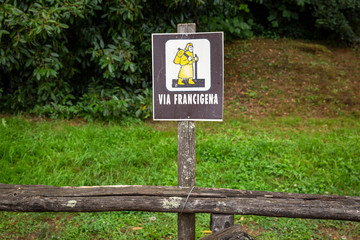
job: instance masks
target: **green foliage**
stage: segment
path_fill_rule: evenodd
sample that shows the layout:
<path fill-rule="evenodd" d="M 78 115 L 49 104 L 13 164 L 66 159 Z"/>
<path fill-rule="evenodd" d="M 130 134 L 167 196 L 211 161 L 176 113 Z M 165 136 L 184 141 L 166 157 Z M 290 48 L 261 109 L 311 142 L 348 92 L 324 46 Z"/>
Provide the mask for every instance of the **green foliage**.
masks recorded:
<path fill-rule="evenodd" d="M 151 114 L 150 105 L 151 93 L 149 89 L 151 64 L 150 43 L 150 33 L 159 31 L 157 24 L 150 23 L 146 25 L 143 22 L 146 11 L 142 11 L 141 1 L 87 1 L 39 1 L 34 2 L 28 1 L 6 1 L 1 6 L 0 20 L 1 34 L 0 67 L 2 71 L 0 87 L 1 91 L 1 110 L 15 112 L 24 110 L 43 115 L 54 117 L 70 118 L 76 116 L 83 116 L 87 118 L 103 118 L 108 119 L 127 116 L 146 118 Z"/>
<path fill-rule="evenodd" d="M 200 17 L 200 28 L 204 31 L 225 31 L 225 39 L 230 40 L 236 38 L 248 38 L 253 36 L 253 33 L 251 29 L 253 24 L 249 9 L 247 4 L 237 1 L 213 1 L 212 4 L 208 5 L 204 11 L 201 12 L 203 13 Z"/>
<path fill-rule="evenodd" d="M 337 0 L 327 1 L 323 1 L 317 0 L 312 2 L 313 14 L 314 19 L 315 17 L 315 28 L 323 29 L 331 33 L 329 34 L 335 36 L 339 38 L 343 41 L 360 41 L 360 17 L 359 13 L 360 9 L 360 1 L 355 0 L 343 1 Z"/>
<path fill-rule="evenodd" d="M 277 33 L 282 36 L 286 36 L 298 38 L 314 39 L 339 40 L 342 42 L 354 43 L 360 41 L 360 28 L 359 30 L 360 18 L 359 14 L 360 8 L 360 2 L 356 0 L 343 1 L 337 0 L 322 1 L 322 0 L 282 0 L 278 1 L 256 1 L 250 5 L 250 10 L 254 16 L 259 34 L 272 32 L 272 34 Z"/>
<path fill-rule="evenodd" d="M 29 111 L 38 115 L 56 118 L 70 118 L 81 116 L 87 119 L 110 119 L 127 117 L 148 118 L 151 114 L 151 33 L 162 32 L 175 32 L 176 22 L 191 21 L 209 23 L 212 30 L 221 30 L 225 27 L 230 37 L 251 37 L 250 25 L 244 21 L 241 14 L 249 11 L 246 4 L 235 5 L 236 1 L 228 1 L 224 3 L 213 1 L 207 3 L 200 1 L 149 1 L 131 0 L 121 1 L 81 0 L 58 1 L 54 0 L 16 1 L 3 1 L 0 14 L 0 35 L 1 41 L 0 60 L 1 78 L 0 87 L 1 111 L 8 112 Z M 218 25 L 210 24 L 217 21 Z"/>
<path fill-rule="evenodd" d="M 341 1 L 337 0 L 325 1 L 293 0 L 289 1 L 219 0 L 202 1 L 174 0 L 159 1 L 151 0 L 146 1 L 136 0 L 105 1 L 99 0 L 42 0 L 30 1 L 2 0 L 0 7 L 0 112 L 14 112 L 25 111 L 52 117 L 69 118 L 81 116 L 91 119 L 108 119 L 128 117 L 148 118 L 151 114 L 151 33 L 168 32 L 176 32 L 176 24 L 184 22 L 196 22 L 199 31 L 224 31 L 226 40 L 251 37 L 255 34 L 274 36 L 285 36 L 312 38 L 322 37 L 352 42 L 358 40 L 360 32 L 359 0 Z"/>

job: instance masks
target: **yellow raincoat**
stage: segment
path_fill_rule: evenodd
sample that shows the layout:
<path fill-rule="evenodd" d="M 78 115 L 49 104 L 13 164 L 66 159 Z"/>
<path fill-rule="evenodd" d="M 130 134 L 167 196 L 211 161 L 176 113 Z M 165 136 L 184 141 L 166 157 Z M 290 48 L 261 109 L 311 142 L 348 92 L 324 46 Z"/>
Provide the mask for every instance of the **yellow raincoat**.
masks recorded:
<path fill-rule="evenodd" d="M 183 79 L 189 79 L 189 84 L 194 84 L 192 80 L 194 73 L 193 68 L 193 64 L 195 61 L 193 54 L 189 49 L 190 46 L 193 47 L 193 43 L 188 43 L 186 46 L 185 50 L 179 50 L 174 60 L 174 63 L 179 64 L 181 65 L 181 69 L 180 69 L 178 77 L 179 79 L 179 84 L 183 85 L 182 80 Z"/>

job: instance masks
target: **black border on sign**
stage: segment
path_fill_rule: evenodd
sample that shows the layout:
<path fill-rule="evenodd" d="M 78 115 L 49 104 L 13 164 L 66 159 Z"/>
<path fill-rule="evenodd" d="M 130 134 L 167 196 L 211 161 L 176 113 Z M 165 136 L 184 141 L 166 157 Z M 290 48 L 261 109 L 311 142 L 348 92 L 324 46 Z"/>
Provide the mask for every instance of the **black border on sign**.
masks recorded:
<path fill-rule="evenodd" d="M 152 34 L 152 78 L 153 100 L 153 120 L 158 121 L 223 121 L 223 112 L 224 96 L 223 92 L 224 88 L 224 43 L 223 32 L 200 32 L 196 33 L 174 33 Z M 184 40 L 203 39 L 207 39 L 210 41 L 211 69 L 211 88 L 207 91 L 170 91 L 166 89 L 165 51 L 165 43 L 169 40 L 173 40 L 174 39 Z M 175 94 L 217 94 L 219 103 L 211 105 L 201 104 L 184 105 L 180 104 L 175 105 L 173 103 L 169 105 L 164 104 L 160 104 L 156 101 L 159 94 L 169 94 L 172 101 Z"/>

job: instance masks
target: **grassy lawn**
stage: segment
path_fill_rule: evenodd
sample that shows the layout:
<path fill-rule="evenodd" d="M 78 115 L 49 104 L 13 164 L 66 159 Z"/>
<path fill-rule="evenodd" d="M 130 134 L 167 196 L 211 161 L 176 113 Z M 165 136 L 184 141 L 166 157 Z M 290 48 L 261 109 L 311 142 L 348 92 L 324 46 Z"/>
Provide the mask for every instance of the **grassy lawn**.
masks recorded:
<path fill-rule="evenodd" d="M 321 45 L 285 40 L 278 41 L 256 39 L 227 44 L 225 51 L 225 103 L 224 122 L 198 122 L 196 132 L 196 178 L 197 186 L 315 194 L 332 194 L 360 196 L 360 103 L 358 95 L 360 91 L 360 54 L 352 49 L 331 49 Z M 51 120 L 26 116 L 0 116 L 0 182 L 11 184 L 38 184 L 62 186 L 101 185 L 177 185 L 177 126 L 175 122 L 129 121 L 114 123 L 88 123 L 81 120 Z M 176 214 L 135 212 L 75 213 L 22 213 L 0 212 L 0 239 L 177 239 Z M 237 215 L 234 222 L 242 224 L 247 232 L 258 239 L 360 239 L 360 223 L 344 221 L 296 219 Z M 204 237 L 210 221 L 210 214 L 196 214 L 196 238 Z"/>
<path fill-rule="evenodd" d="M 197 187 L 218 187 L 239 189 L 324 194 L 360 195 L 360 121 L 353 118 L 321 119 L 304 119 L 297 117 L 281 117 L 277 118 L 227 120 L 223 123 L 197 123 Z M 136 123 L 115 124 L 93 123 L 77 123 L 73 121 L 42 121 L 21 117 L 3 117 L 0 134 L 1 143 L 0 148 L 0 182 L 15 184 L 40 184 L 64 186 L 134 184 L 139 185 L 177 185 L 177 150 L 176 123 Z M 1 212 L 0 238 L 79 238 L 157 239 L 176 238 L 176 214 L 126 212 L 104 213 L 11 213 Z M 300 239 L 332 239 L 342 237 L 349 239 L 359 238 L 360 224 L 351 222 L 276 218 L 249 216 L 236 216 L 236 222 L 242 223 L 249 233 L 262 239 Z M 197 214 L 197 237 L 205 236 L 203 232 L 209 229 L 209 214 Z M 166 130 L 161 130 L 166 124 Z"/>

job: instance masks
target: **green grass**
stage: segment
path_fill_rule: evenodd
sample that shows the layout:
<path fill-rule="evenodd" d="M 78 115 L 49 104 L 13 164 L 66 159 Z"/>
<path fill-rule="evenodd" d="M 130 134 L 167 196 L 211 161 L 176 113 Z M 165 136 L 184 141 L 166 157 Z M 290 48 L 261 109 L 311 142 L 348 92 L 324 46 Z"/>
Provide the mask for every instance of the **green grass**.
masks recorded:
<path fill-rule="evenodd" d="M 133 184 L 160 185 L 169 184 L 176 185 L 175 181 L 163 180 L 160 176 L 170 180 L 169 176 L 176 174 L 176 165 L 177 143 L 175 137 L 167 137 L 162 133 L 145 126 L 137 124 L 118 125 L 88 124 L 80 126 L 72 126 L 66 122 L 55 121 L 51 122 L 29 122 L 21 118 L 12 118 L 7 120 L 6 127 L 2 126 L 0 135 L 2 140 L 0 155 L 2 159 L 0 166 L 3 170 L 0 174 L 0 181 L 8 183 L 29 184 L 68 185 L 75 186 L 90 185 Z"/>
<path fill-rule="evenodd" d="M 196 169 L 198 187 L 218 187 L 239 189 L 322 194 L 335 194 L 360 196 L 360 120 L 355 118 L 307 119 L 299 117 L 289 117 L 273 118 L 269 117 L 260 119 L 245 118 L 234 120 L 227 120 L 223 123 L 197 122 Z M 3 117 L 0 126 L 0 182 L 12 184 L 39 184 L 65 186 L 134 184 L 135 185 L 177 185 L 177 146 L 176 125 L 169 123 L 150 124 L 135 122 L 128 122 L 120 124 L 88 123 L 81 123 L 65 121 L 42 121 L 21 117 Z M 22 213 L 0 212 L 0 239 L 24 238 L 69 239 L 176 239 L 176 214 L 161 213 L 128 212 L 94 213 Z M 253 216 L 236 216 L 236 223 L 241 223 L 249 233 L 261 239 L 339 239 L 360 239 L 360 223 L 341 221 L 276 218 Z M 209 214 L 197 214 L 197 238 L 205 236 L 203 231 L 209 229 Z"/>

